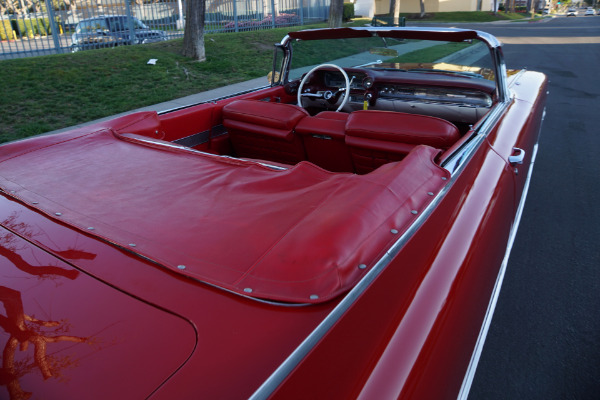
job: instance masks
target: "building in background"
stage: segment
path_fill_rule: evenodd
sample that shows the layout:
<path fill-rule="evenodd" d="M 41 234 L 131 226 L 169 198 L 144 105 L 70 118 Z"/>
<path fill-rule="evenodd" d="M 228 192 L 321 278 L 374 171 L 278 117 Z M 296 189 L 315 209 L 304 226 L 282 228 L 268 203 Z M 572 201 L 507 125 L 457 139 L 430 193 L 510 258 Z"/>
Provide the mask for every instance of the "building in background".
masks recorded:
<path fill-rule="evenodd" d="M 427 13 L 440 12 L 463 11 L 492 11 L 494 6 L 493 0 L 425 0 L 425 9 Z M 371 18 L 375 15 L 388 14 L 390 7 L 390 0 L 354 0 L 355 8 L 355 15 Z M 421 13 L 420 0 L 401 0 L 401 13 Z"/>

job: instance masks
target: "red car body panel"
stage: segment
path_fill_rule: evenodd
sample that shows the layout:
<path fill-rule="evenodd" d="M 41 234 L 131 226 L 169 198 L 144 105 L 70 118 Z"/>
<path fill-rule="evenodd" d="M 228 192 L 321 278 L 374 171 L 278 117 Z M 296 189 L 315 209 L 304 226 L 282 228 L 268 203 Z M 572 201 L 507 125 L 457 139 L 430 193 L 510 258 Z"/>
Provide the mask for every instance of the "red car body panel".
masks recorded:
<path fill-rule="evenodd" d="M 157 384 L 165 380 L 186 362 L 196 347 L 196 331 L 188 321 L 118 291 L 76 269 L 4 228 L 0 228 L 0 272 L 2 279 L 0 286 L 0 301 L 5 309 L 0 321 L 3 330 L 2 383 L 2 398 L 20 399 L 29 397 L 53 399 L 98 397 L 103 398 L 149 396 L 157 388 Z M 95 260 L 96 254 L 73 247 L 64 247 L 60 254 L 75 259 Z M 29 230 L 34 236 L 45 234 L 33 225 L 25 225 L 13 214 L 12 222 L 20 228 Z M 136 374 L 123 374 L 128 370 L 136 371 Z"/>
<path fill-rule="evenodd" d="M 99 286 L 108 283 L 120 292 L 128 293 L 132 299 L 159 306 L 166 312 L 191 322 L 184 329 L 172 323 L 179 330 L 190 330 L 195 340 L 187 355 L 186 367 L 176 372 L 166 385 L 169 394 L 181 392 L 187 397 L 219 394 L 227 398 L 248 397 L 315 327 L 331 310 L 335 302 L 309 307 L 284 307 L 267 304 L 244 298 L 176 274 L 154 263 L 142 259 L 138 256 L 47 218 L 40 219 L 37 212 L 3 196 L 0 199 L 0 207 L 3 211 L 2 223 L 36 246 L 64 257 L 64 262 L 78 267 L 80 276 L 93 277 Z M 132 375 L 150 381 L 142 369 L 133 369 L 113 358 L 109 360 L 117 372 L 126 377 Z M 160 335 L 155 336 L 149 328 L 144 335 L 153 343 L 141 342 L 147 348 L 163 347 L 169 353 L 174 344 L 159 342 Z M 67 393 L 79 385 L 78 391 L 85 391 L 90 386 L 88 382 L 71 380 L 59 393 Z M 47 298 L 60 295 L 53 286 L 29 301 L 44 304 Z M 29 387 L 22 385 L 23 389 L 35 393 L 46 392 L 46 381 Z M 98 307 L 103 307 L 104 297 L 91 292 L 95 300 Z M 236 375 L 236 385 L 230 385 L 222 376 Z M 81 366 L 81 373 L 94 378 L 93 370 Z M 14 269 L 14 265 L 2 257 L 0 264 Z M 88 357 L 104 358 L 102 349 Z M 139 336 L 121 332 L 127 338 L 133 341 Z M 85 327 L 92 322 L 79 320 L 78 325 Z M 128 383 L 122 383 L 137 393 L 142 393 Z M 163 381 L 154 379 L 155 389 Z M 2 342 L 9 337 L 2 331 Z M 106 320 L 116 321 L 107 314 Z M 122 352 L 121 357 L 127 357 L 128 353 Z M 93 391 L 85 397 L 93 397 Z M 90 255 L 81 259 L 81 254 Z M 34 370 L 31 374 L 40 374 Z"/>
<path fill-rule="evenodd" d="M 213 250 L 194 238 L 192 228 L 183 236 L 167 215 L 157 215 L 155 227 L 135 223 L 154 210 L 170 206 L 178 199 L 156 190 L 139 202 L 141 213 L 120 203 L 132 198 L 114 193 L 106 209 L 87 206 L 84 199 L 99 195 L 102 182 L 79 182 L 89 190 L 75 193 L 74 181 L 62 186 L 61 166 L 47 165 L 53 182 L 38 179 L 45 171 L 24 168 L 20 161 L 60 160 L 61 149 L 70 148 L 85 162 L 85 148 L 90 148 L 90 156 L 113 151 L 114 140 L 126 141 L 125 151 L 138 160 L 138 176 L 153 173 L 153 163 L 137 153 L 142 145 L 144 154 L 158 154 L 167 161 L 169 153 L 157 139 L 216 154 L 227 154 L 232 146 L 222 128 L 222 107 L 238 99 L 291 103 L 295 96 L 282 85 L 162 114 L 140 113 L 62 134 L 36 138 L 2 146 L 0 156 L 0 302 L 0 344 L 3 348 L 0 397 L 21 398 L 29 393 L 35 398 L 215 398 L 450 399 L 464 392 L 467 371 L 474 367 L 485 321 L 490 318 L 490 300 L 498 286 L 516 228 L 536 148 L 546 95 L 546 76 L 533 72 L 519 72 L 509 77 L 507 97 L 444 154 L 423 145 L 410 152 L 429 163 L 430 175 L 440 180 L 423 200 L 409 197 L 404 207 L 411 218 L 386 220 L 383 227 L 396 238 L 381 241 L 372 252 L 363 278 L 314 299 L 295 293 L 259 295 L 253 299 L 243 286 L 227 285 L 224 278 L 199 277 L 177 268 L 178 262 L 157 256 L 151 243 L 135 247 L 112 231 L 102 234 L 67 213 L 94 211 L 114 229 L 120 219 L 128 221 L 127 230 L 163 243 L 168 249 L 189 247 L 207 255 Z M 318 258 L 327 253 L 329 247 L 358 246 L 350 239 L 341 242 L 330 233 L 301 243 Z M 226 242 L 216 251 L 234 253 L 250 243 L 260 243 L 272 227 L 247 228 L 247 237 Z M 250 196 L 256 198 L 255 212 L 270 216 L 265 225 L 288 219 L 257 200 L 270 194 L 276 185 L 264 185 Z M 452 164 L 452 154 L 472 145 L 468 158 L 456 169 L 442 170 L 433 163 Z M 128 183 L 127 162 L 114 163 L 113 176 Z M 57 216 L 52 205 L 68 205 L 71 200 L 77 206 Z M 227 228 L 211 225 L 204 242 L 210 243 L 210 233 L 224 234 Z M 182 216 L 199 212 L 191 203 L 179 206 Z M 144 176 L 129 184 L 148 188 L 153 179 Z M 285 268 L 285 253 L 303 254 L 291 244 L 279 255 Z M 310 165 L 311 175 L 328 183 L 327 175 Z M 349 174 L 358 191 L 374 191 Z M 470 31 L 454 33 L 453 41 L 473 37 Z M 185 186 L 186 174 L 172 178 L 176 187 Z M 76 173 L 77 164 L 67 159 L 62 166 Z M 87 140 L 100 130 L 109 140 Z M 339 197 L 340 208 L 355 196 Z M 360 219 L 360 206 L 348 219 Z M 243 168 L 249 161 L 228 161 Z M 241 185 L 250 175 L 229 182 Z M 187 167 L 174 161 L 174 169 Z M 228 204 L 233 217 L 236 205 Z M 129 143 L 147 139 L 144 145 Z M 216 193 L 211 201 L 221 201 Z"/>

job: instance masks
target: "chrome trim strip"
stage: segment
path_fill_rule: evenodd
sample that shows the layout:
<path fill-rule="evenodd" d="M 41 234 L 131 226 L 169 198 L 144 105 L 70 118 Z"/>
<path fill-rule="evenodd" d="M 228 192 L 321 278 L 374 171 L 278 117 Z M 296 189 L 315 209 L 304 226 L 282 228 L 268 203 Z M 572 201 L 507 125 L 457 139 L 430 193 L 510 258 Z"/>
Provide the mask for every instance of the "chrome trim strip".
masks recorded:
<path fill-rule="evenodd" d="M 497 103 L 491 110 L 485 120 L 476 129 L 476 136 L 465 142 L 462 147 L 458 149 L 455 153 L 449 156 L 441 165 L 441 166 L 449 171 L 453 175 L 460 171 L 471 153 L 469 152 L 473 146 L 478 146 L 480 140 L 487 136 L 492 127 L 496 125 L 499 120 L 503 116 L 510 104 L 509 102 Z"/>
<path fill-rule="evenodd" d="M 509 101 L 510 97 L 510 93 L 508 89 L 507 82 L 507 70 L 502 51 L 502 47 L 495 47 L 490 49 L 492 53 L 492 58 L 495 65 L 496 81 L 497 90 L 498 96 L 499 101 L 504 102 Z"/>
<path fill-rule="evenodd" d="M 278 165 L 274 165 L 261 161 L 252 159 L 238 158 L 230 156 L 210 153 L 195 149 L 179 144 L 173 142 L 169 142 L 138 136 L 140 137 L 133 138 L 129 137 L 129 139 L 141 144 L 145 144 L 157 147 L 162 147 L 180 150 L 185 152 L 199 154 L 215 158 L 221 158 L 241 161 L 252 162 L 276 171 L 281 171 L 289 169 Z"/>
<path fill-rule="evenodd" d="M 457 399 L 462 400 L 467 400 L 468 396 L 482 352 L 489 329 L 498 300 L 513 244 L 518 230 L 528 191 L 535 161 L 538 149 L 538 143 L 536 143 L 533 149 L 532 155 L 532 159 L 524 188 L 510 234 L 506 252 L 498 275 L 486 313 L 478 338 Z"/>

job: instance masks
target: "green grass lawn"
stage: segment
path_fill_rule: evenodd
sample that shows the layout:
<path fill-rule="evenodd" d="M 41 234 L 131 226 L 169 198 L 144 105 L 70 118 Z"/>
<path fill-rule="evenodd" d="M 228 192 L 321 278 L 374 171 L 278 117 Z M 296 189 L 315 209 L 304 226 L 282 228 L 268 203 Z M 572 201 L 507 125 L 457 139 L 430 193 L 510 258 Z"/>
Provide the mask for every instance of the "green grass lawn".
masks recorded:
<path fill-rule="evenodd" d="M 226 85 L 267 75 L 272 66 L 273 44 L 281 39 L 290 29 L 276 29 L 232 34 L 205 35 L 207 61 L 200 63 L 181 56 L 182 39 L 139 46 L 129 46 L 74 53 L 0 61 L 0 138 L 0 142 L 21 138 L 88 121 Z M 146 64 L 151 57 L 158 59 L 156 65 Z"/>
<path fill-rule="evenodd" d="M 272 66 L 273 44 L 280 41 L 288 31 L 307 28 L 307 26 L 244 32 L 205 35 L 205 42 L 207 61 L 200 63 L 180 55 L 182 39 L 139 46 L 130 46 L 74 53 L 7 60 L 0 60 L 0 143 L 30 136 L 116 114 L 223 86 L 267 75 Z M 362 26 L 370 20 L 354 20 L 350 25 Z M 435 18 L 442 18 L 441 14 L 453 14 L 452 18 L 460 18 L 456 13 L 436 13 Z M 481 13 L 467 13 L 478 22 Z M 152 58 L 158 59 L 157 65 L 148 65 L 147 61 Z M 327 25 L 322 24 L 309 27 L 323 27 Z M 463 15 L 461 19 L 469 18 Z"/>

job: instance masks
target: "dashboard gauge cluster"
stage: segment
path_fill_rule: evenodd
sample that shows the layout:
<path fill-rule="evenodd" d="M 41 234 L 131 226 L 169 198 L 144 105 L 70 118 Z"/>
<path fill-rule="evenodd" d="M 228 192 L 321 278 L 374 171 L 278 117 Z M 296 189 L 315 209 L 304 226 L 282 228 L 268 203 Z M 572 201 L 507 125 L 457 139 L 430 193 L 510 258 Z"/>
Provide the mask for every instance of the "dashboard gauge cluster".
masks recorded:
<path fill-rule="evenodd" d="M 344 78 L 340 73 L 336 72 L 326 72 L 324 75 L 324 82 L 327 87 L 332 88 L 345 88 L 345 82 Z M 348 76 L 351 81 L 351 86 L 350 84 L 352 90 L 360 90 L 364 89 L 365 74 L 348 73 Z"/>

